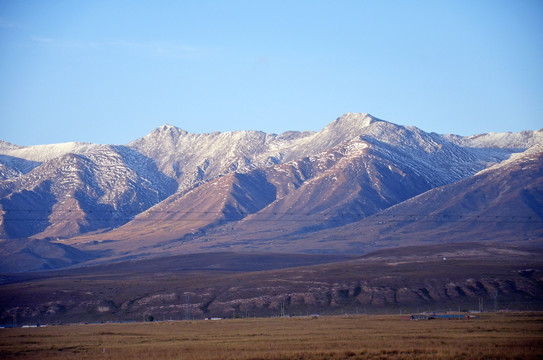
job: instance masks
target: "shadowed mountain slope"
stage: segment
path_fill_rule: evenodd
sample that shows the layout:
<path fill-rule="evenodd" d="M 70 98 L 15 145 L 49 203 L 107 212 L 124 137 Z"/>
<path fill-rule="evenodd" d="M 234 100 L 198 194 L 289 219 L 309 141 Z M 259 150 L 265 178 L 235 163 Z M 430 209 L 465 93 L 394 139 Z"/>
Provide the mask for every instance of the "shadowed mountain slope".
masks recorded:
<path fill-rule="evenodd" d="M 458 182 L 431 190 L 358 222 L 330 231 L 326 230 L 311 234 L 311 238 L 319 240 L 323 247 L 365 252 L 384 247 L 386 248 L 416 244 L 450 243 L 468 241 L 494 241 L 541 246 L 543 238 L 543 154 L 542 147 L 538 145 L 521 154 L 515 155 L 511 159 Z M 285 240 L 294 242 L 311 240 L 300 236 Z"/>
<path fill-rule="evenodd" d="M 496 244 L 463 243 L 459 244 L 401 248 L 389 251 L 384 250 L 358 258 L 343 260 L 327 256 L 222 253 L 180 256 L 150 260 L 131 261 L 85 268 L 3 276 L 3 290 L 0 294 L 0 324 L 30 323 L 135 320 L 140 321 L 144 315 L 152 315 L 157 319 L 182 319 L 186 317 L 188 307 L 191 318 L 250 316 L 280 316 L 282 307 L 287 315 L 366 313 L 424 311 L 479 310 L 482 298 L 486 307 L 482 310 L 494 309 L 494 302 L 497 309 L 538 310 L 542 309 L 543 289 L 543 265 L 541 259 L 541 250 Z"/>

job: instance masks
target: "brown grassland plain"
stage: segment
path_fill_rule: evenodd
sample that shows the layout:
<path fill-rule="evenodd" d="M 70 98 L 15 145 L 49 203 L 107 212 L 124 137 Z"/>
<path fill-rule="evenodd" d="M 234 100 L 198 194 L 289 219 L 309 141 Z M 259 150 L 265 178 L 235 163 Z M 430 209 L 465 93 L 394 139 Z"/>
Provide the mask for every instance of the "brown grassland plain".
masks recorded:
<path fill-rule="evenodd" d="M 69 325 L 35 328 L 0 329 L 0 358 L 46 359 L 223 359 L 303 359 L 543 359 L 543 313 L 500 314 L 483 314 L 479 319 L 461 320 L 432 320 L 410 321 L 398 315 L 370 316 L 337 316 L 313 318 L 288 318 L 238 319 L 215 321 L 187 321 L 144 323 Z"/>

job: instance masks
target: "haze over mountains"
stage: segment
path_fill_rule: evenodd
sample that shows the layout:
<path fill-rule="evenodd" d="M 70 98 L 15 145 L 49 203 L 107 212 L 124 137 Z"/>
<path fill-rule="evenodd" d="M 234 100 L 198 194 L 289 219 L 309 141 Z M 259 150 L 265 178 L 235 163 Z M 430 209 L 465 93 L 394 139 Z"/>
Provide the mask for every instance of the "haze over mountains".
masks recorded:
<path fill-rule="evenodd" d="M 428 133 L 413 127 L 396 125 L 365 114 L 347 113 L 318 132 L 288 132 L 277 135 L 254 131 L 202 134 L 193 134 L 167 124 L 126 145 L 105 145 L 74 143 L 32 146 L 26 147 L 0 142 L 0 235 L 2 252 L 14 260 L 2 265 L 3 272 L 61 266 L 88 261 L 101 262 L 120 259 L 214 251 L 247 251 L 360 254 L 386 247 L 467 241 L 498 241 L 521 245 L 540 245 L 543 237 L 543 130 L 518 133 L 486 134 L 469 137 Z"/>

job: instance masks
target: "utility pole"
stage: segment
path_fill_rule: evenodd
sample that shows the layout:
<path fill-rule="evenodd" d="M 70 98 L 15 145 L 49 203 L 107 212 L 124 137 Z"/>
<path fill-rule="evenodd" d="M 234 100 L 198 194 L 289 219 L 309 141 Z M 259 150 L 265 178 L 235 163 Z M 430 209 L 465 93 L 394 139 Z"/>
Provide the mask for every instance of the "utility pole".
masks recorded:
<path fill-rule="evenodd" d="M 185 318 L 186 320 L 190 320 L 191 319 L 190 306 L 190 295 L 188 294 L 186 294 L 186 314 Z"/>
<path fill-rule="evenodd" d="M 497 312 L 498 310 L 498 291 L 496 290 L 494 294 L 494 312 Z"/>

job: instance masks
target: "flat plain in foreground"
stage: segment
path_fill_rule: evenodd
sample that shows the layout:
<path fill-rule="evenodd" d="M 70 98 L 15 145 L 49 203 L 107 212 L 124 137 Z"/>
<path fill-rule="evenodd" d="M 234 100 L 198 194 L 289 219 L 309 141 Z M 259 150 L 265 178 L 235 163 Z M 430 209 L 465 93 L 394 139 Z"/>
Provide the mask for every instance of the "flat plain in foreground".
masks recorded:
<path fill-rule="evenodd" d="M 543 355 L 543 313 L 504 314 L 483 314 L 479 319 L 461 320 L 431 320 L 409 321 L 408 317 L 396 315 L 378 316 L 337 316 L 313 318 L 288 318 L 242 319 L 214 321 L 189 321 L 142 323 L 70 325 L 35 328 L 0 329 L 0 358 L 55 359 L 185 359 L 336 359 L 541 359 Z"/>

